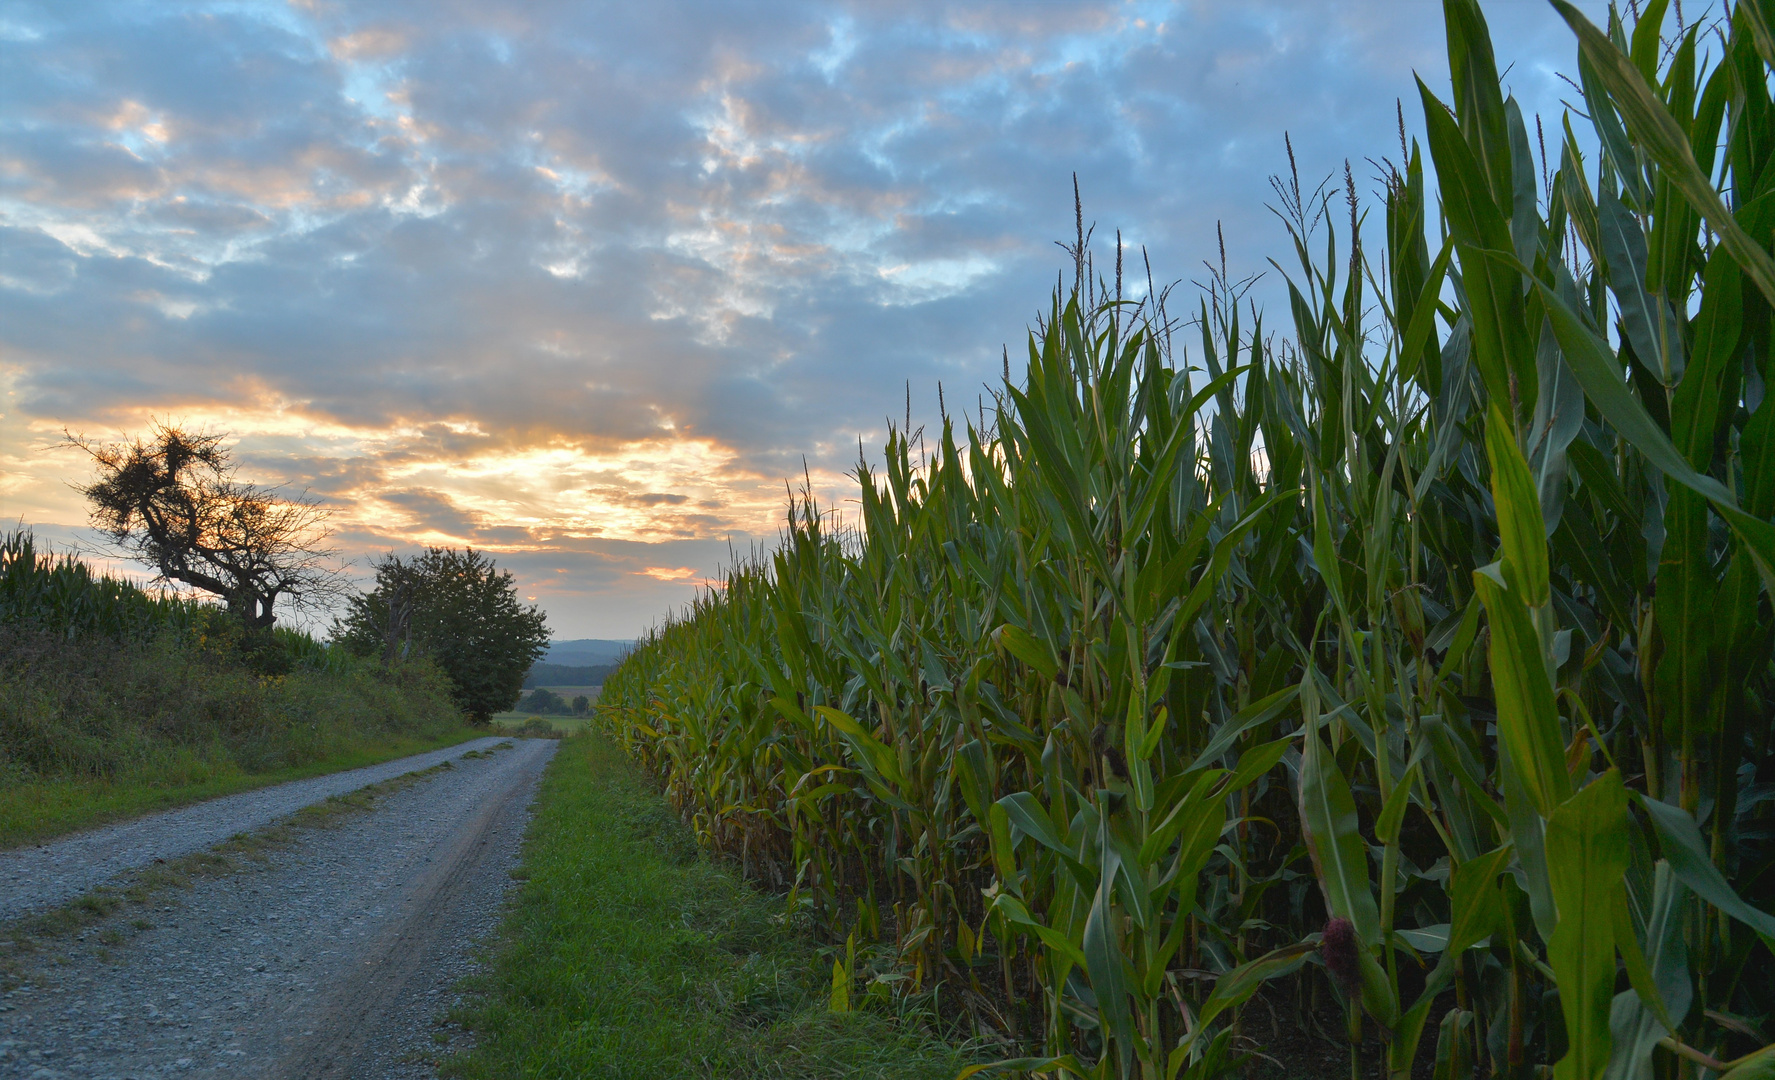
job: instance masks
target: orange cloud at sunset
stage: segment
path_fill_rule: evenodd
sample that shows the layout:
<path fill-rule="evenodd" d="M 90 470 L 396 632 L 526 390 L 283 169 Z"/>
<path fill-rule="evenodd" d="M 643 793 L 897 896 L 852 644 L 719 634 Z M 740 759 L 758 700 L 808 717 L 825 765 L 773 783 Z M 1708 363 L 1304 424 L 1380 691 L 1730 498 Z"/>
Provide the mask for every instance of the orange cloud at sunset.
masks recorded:
<path fill-rule="evenodd" d="M 690 567 L 669 568 L 657 567 L 645 567 L 641 572 L 646 575 L 665 582 L 692 582 L 697 581 L 698 577 L 697 571 Z"/>

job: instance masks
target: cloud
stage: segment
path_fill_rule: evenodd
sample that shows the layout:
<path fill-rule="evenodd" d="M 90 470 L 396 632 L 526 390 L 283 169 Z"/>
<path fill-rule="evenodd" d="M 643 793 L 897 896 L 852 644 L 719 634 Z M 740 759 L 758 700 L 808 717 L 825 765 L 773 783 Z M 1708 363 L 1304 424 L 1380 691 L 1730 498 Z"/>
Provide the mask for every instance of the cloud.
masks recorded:
<path fill-rule="evenodd" d="M 671 568 L 652 566 L 642 568 L 641 573 L 657 580 L 667 582 L 684 582 L 697 583 L 701 581 L 696 568 L 688 567 Z"/>
<path fill-rule="evenodd" d="M 136 431 L 151 417 L 181 418 L 238 435 L 237 455 L 255 477 L 309 489 L 336 508 L 341 540 L 363 554 L 422 543 L 477 543 L 530 575 L 563 632 L 613 636 L 646 624 L 719 567 L 731 536 L 743 547 L 775 536 L 786 478 L 808 473 L 824 501 L 840 505 L 859 443 L 877 445 L 890 417 L 930 421 L 940 380 L 952 407 L 970 406 L 1048 297 L 1072 223 L 1071 173 L 1078 172 L 1090 217 L 1148 250 L 1159 277 L 1194 277 L 1223 229 L 1235 273 L 1264 271 L 1283 237 L 1263 204 L 1288 130 L 1306 181 L 1396 150 L 1395 98 L 1409 98 L 1413 70 L 1440 87 L 1447 69 L 1434 5 L 1269 3 L 700 5 L 340 4 L 16 6 L 0 50 L 9 90 L 0 109 L 0 366 L 7 509 L 68 527 L 85 516 L 66 486 L 80 462 L 31 450 L 61 430 Z M 1495 4 L 1490 12 L 1500 54 L 1527 112 L 1554 112 L 1571 42 L 1544 6 Z"/>

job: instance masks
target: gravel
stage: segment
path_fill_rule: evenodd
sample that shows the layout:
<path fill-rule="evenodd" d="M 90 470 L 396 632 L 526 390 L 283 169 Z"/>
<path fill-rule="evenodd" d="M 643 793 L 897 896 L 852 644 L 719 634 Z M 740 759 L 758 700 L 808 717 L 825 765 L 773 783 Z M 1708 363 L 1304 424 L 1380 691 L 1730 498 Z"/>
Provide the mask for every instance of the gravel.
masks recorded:
<path fill-rule="evenodd" d="M 197 852 L 238 834 L 263 827 L 325 799 L 439 764 L 500 743 L 500 738 L 489 737 L 376 765 L 260 789 L 85 832 L 43 845 L 0 853 L 0 921 L 62 904 L 123 872 Z"/>
<path fill-rule="evenodd" d="M 402 1078 L 430 1077 L 457 1034 L 439 1019 L 455 1000 L 453 987 L 474 965 L 473 943 L 494 930 L 541 772 L 557 746 L 553 740 L 518 740 L 486 756 L 467 758 L 328 828 L 306 831 L 297 843 L 223 878 L 202 879 L 171 903 L 164 893 L 152 912 L 128 908 L 42 960 L 20 987 L 0 997 L 0 1077 L 36 1080 L 173 1077 Z"/>

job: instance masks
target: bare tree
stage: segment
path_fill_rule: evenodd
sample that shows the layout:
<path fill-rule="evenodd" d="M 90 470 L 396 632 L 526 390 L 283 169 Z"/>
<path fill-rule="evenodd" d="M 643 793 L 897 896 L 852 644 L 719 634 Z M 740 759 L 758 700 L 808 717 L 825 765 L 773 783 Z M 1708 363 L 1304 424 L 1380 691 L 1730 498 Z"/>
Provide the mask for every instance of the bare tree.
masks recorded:
<path fill-rule="evenodd" d="M 281 600 L 295 606 L 323 605 L 343 591 L 335 551 L 326 547 L 328 510 L 306 496 L 284 497 L 272 489 L 241 482 L 222 434 L 188 432 L 178 426 L 157 422 L 148 436 L 106 445 L 64 431 L 66 442 L 90 455 L 97 469 L 94 481 L 78 488 L 92 504 L 91 522 L 127 557 L 154 567 L 160 581 L 178 582 L 220 597 L 248 627 L 262 629 L 274 624 L 274 606 Z"/>

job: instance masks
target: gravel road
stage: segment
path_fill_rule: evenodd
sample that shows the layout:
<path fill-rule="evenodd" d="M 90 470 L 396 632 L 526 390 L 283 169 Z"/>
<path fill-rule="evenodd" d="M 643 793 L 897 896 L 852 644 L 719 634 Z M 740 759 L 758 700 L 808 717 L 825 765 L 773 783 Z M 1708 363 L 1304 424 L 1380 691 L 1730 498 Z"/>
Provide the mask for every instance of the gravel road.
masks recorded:
<path fill-rule="evenodd" d="M 61 904 L 124 872 L 197 852 L 238 834 L 263 827 L 323 800 L 411 772 L 421 771 L 474 750 L 483 750 L 502 741 L 495 736 L 367 767 L 292 782 L 212 800 L 112 826 L 95 829 L 42 845 L 0 853 L 0 921 Z"/>
<path fill-rule="evenodd" d="M 204 880 L 137 919 L 130 908 L 39 962 L 29 981 L 0 998 L 0 1078 L 47 1080 L 200 1077 L 376 1080 L 427 1077 L 449 1034 L 436 1020 L 452 1001 L 452 986 L 472 967 L 471 943 L 494 929 L 540 774 L 557 745 L 553 740 L 516 740 L 486 756 L 466 758 L 332 827 L 305 832 L 296 844 L 227 876 Z"/>

